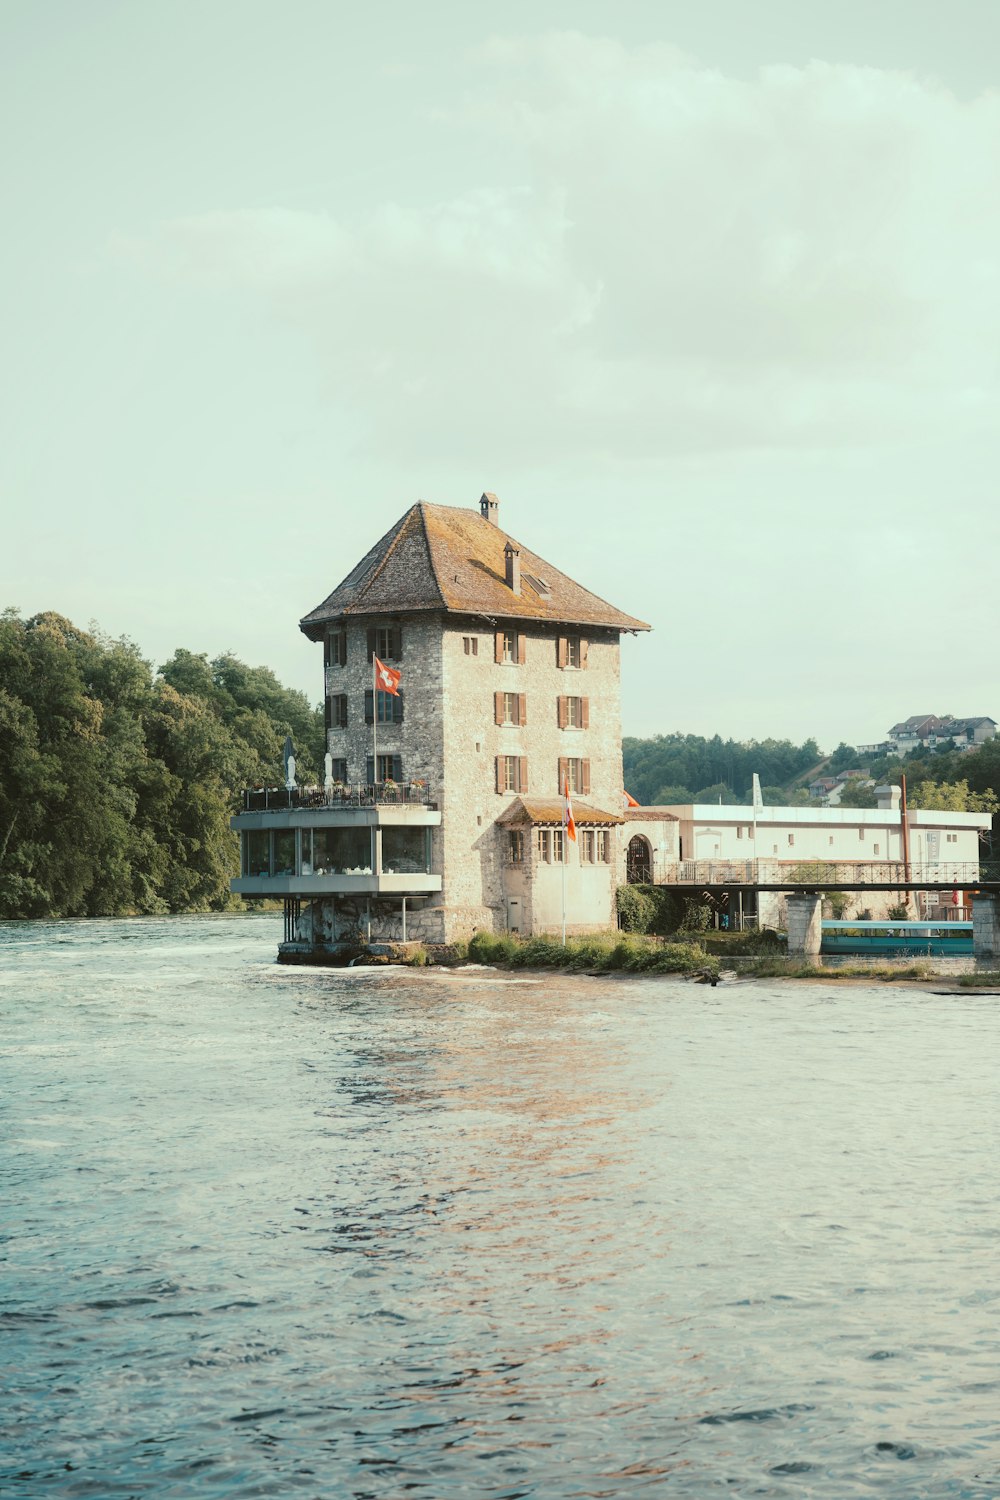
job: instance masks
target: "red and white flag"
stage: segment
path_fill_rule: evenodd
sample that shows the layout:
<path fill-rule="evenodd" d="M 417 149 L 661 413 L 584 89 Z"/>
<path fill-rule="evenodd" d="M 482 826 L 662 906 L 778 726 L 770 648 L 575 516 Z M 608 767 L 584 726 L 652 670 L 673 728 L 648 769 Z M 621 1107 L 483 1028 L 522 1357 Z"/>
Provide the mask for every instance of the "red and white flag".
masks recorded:
<path fill-rule="evenodd" d="M 399 696 L 399 686 L 401 679 L 401 671 L 386 666 L 377 656 L 373 656 L 374 672 L 378 689 L 394 696 Z"/>
<path fill-rule="evenodd" d="M 576 843 L 576 827 L 573 812 L 568 781 L 568 775 L 564 780 L 564 800 L 563 821 L 567 837 Z"/>

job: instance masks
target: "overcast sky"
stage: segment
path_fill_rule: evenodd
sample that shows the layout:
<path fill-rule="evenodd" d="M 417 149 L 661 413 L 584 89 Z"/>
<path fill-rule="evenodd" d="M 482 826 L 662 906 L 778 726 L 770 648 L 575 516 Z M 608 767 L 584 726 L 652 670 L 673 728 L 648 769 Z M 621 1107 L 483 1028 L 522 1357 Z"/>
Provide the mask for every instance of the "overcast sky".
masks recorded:
<path fill-rule="evenodd" d="M 1000 715 L 996 673 L 1000 322 L 1000 5 L 994 0 L 651 0 L 647 3 L 337 3 L 333 0 L 0 0 L 0 151 L 3 161 L 0 603 L 55 611 L 133 638 L 158 663 L 178 645 L 215 654 L 228 648 L 320 698 L 321 655 L 296 626 L 415 499 L 474 506 L 484 488 L 499 493 L 503 529 L 655 630 L 623 645 L 624 730 L 869 741 L 912 712 Z"/>

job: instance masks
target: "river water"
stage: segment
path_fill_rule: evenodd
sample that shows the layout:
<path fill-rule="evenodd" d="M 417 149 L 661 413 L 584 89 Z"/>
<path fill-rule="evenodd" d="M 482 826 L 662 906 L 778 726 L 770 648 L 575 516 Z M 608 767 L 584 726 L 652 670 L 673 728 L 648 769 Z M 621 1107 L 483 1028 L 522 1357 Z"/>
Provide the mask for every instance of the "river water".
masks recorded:
<path fill-rule="evenodd" d="M 494 975 L 491 971 L 299 970 L 273 964 L 281 923 L 266 916 L 0 926 L 2 1237 L 0 1492 L 13 1495 L 75 1497 L 451 1497 L 786 1496 L 986 1497 L 1000 1494 L 1000 1208 L 998 1204 L 1000 999 L 884 986 L 737 982 L 714 990 L 681 980 Z"/>

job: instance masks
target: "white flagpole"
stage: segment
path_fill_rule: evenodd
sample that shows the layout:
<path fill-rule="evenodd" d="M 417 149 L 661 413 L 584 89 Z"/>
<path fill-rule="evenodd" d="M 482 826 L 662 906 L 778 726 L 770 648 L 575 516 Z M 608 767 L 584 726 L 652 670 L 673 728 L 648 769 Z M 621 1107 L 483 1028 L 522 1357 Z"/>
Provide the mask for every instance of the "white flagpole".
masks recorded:
<path fill-rule="evenodd" d="M 562 863 L 562 946 L 566 947 L 566 866 L 568 855 L 568 838 L 567 825 L 564 812 L 563 830 Z"/>
<path fill-rule="evenodd" d="M 375 663 L 376 659 L 373 649 L 372 664 L 373 676 L 373 793 L 378 780 L 377 749 L 377 671 Z"/>
<path fill-rule="evenodd" d="M 758 774 L 753 772 L 752 785 L 753 820 L 754 863 L 753 867 L 755 887 L 759 887 L 759 859 L 757 843 L 758 828 L 757 823 L 758 802 L 762 803 L 762 796 Z M 757 912 L 758 928 L 760 925 L 760 893 L 757 889 Z"/>

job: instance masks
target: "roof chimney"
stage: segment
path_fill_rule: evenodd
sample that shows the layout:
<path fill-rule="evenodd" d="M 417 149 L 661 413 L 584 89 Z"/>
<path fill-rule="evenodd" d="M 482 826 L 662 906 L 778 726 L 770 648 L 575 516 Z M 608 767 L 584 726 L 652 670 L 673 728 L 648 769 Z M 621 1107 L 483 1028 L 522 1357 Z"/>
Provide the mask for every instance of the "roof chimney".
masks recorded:
<path fill-rule="evenodd" d="M 504 547 L 505 567 L 505 580 L 507 585 L 515 594 L 520 595 L 521 591 L 521 574 L 519 549 L 513 546 L 509 538 Z"/>
<path fill-rule="evenodd" d="M 495 526 L 498 526 L 498 516 L 499 502 L 497 496 L 491 492 L 484 492 L 480 500 L 480 511 L 483 518 Z"/>
<path fill-rule="evenodd" d="M 901 788 L 897 785 L 884 785 L 876 788 L 878 806 L 879 810 L 896 811 L 900 810 Z"/>

